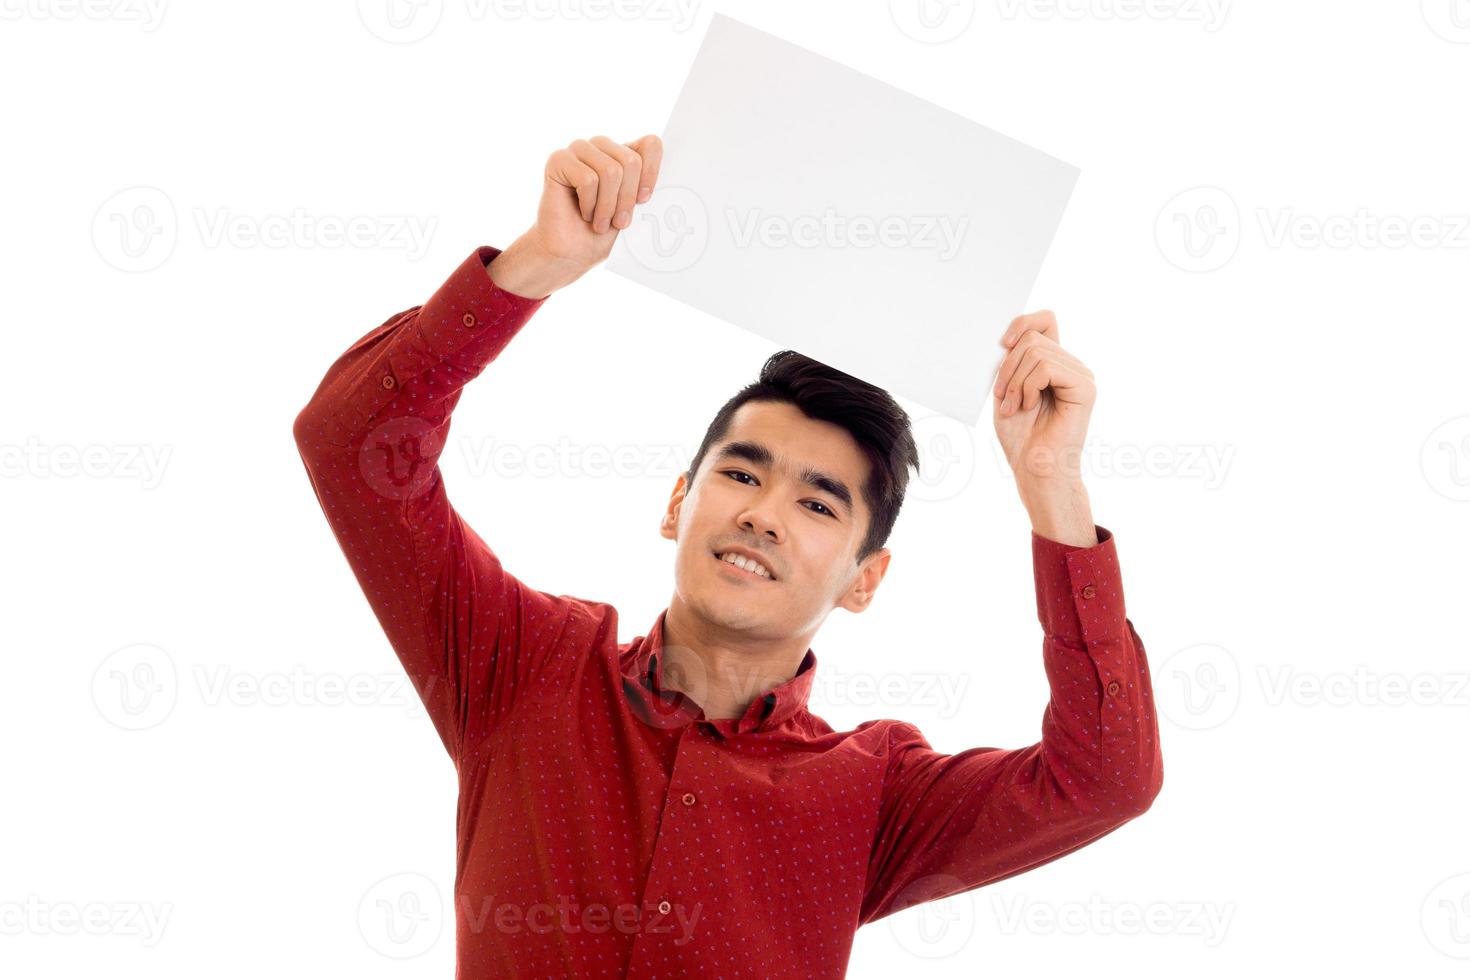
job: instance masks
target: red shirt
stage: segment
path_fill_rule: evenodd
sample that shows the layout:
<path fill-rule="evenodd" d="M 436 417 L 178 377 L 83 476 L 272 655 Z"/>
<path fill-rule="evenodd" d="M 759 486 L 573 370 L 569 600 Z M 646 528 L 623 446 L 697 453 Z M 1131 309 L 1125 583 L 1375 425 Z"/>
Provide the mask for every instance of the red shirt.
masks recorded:
<path fill-rule="evenodd" d="M 1012 750 L 978 747 L 952 754 L 936 752 L 913 723 L 881 718 L 838 733 L 807 707 L 818 659 L 809 648 L 795 676 L 755 699 L 739 719 L 707 719 L 691 699 L 663 688 L 658 655 L 664 612 L 644 634 L 620 644 L 617 609 L 603 602 L 540 591 L 513 576 L 449 503 L 437 462 L 462 388 L 488 365 L 543 303 L 500 290 L 484 269 L 500 250 L 480 246 L 423 305 L 396 314 L 341 354 L 295 421 L 294 434 L 319 503 L 357 580 L 457 768 L 459 787 L 455 888 L 457 977 L 842 977 L 856 928 L 918 903 L 986 885 L 1049 862 L 1107 834 L 1146 810 L 1161 787 L 1162 765 L 1149 674 L 1141 641 L 1128 620 L 1112 533 L 1098 525 L 1095 547 L 1069 546 L 1031 534 L 1043 666 L 1052 691 L 1037 744 Z"/>

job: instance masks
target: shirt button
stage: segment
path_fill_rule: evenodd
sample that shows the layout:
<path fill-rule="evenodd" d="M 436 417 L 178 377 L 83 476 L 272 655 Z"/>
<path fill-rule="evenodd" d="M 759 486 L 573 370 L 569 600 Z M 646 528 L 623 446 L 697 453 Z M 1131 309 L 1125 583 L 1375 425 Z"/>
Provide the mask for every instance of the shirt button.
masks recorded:
<path fill-rule="evenodd" d="M 396 383 L 391 374 L 389 375 L 384 375 L 381 381 L 381 386 L 385 389 L 391 389 L 395 387 Z"/>
<path fill-rule="evenodd" d="M 1106 690 L 1109 695 L 1116 695 L 1120 689 L 1120 685 L 1115 681 L 1108 683 Z"/>
<path fill-rule="evenodd" d="M 691 806 L 697 801 L 694 793 L 686 792 L 682 798 L 683 804 Z"/>
<path fill-rule="evenodd" d="M 465 327 L 474 327 L 476 324 L 476 319 L 473 313 L 467 312 L 463 315 L 462 320 Z"/>
<path fill-rule="evenodd" d="M 657 907 L 660 914 L 668 914 L 671 909 L 671 905 L 667 900 L 663 900 Z"/>
<path fill-rule="evenodd" d="M 1085 598 L 1090 599 L 1094 597 L 1096 593 L 1094 586 L 1088 585 L 1083 588 L 1081 595 Z"/>

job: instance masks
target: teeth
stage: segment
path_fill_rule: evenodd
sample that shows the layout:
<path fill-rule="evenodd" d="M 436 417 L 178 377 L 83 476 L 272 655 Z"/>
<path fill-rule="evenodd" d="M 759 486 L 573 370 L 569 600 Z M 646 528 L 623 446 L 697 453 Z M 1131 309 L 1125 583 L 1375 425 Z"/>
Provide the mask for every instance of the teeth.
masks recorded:
<path fill-rule="evenodd" d="M 724 561 L 767 578 L 771 578 L 769 571 L 759 564 L 742 556 L 731 553 L 718 556 Z"/>

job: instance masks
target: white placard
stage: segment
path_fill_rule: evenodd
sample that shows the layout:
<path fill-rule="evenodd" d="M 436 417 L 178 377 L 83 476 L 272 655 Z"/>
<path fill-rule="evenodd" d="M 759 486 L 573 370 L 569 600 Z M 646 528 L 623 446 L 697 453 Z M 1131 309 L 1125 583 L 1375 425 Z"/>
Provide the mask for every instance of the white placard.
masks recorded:
<path fill-rule="evenodd" d="M 605 268 L 970 425 L 988 406 L 989 385 L 1003 353 L 997 342 L 1007 323 L 1021 313 L 1079 174 L 1077 168 L 1003 134 L 789 42 L 716 12 L 664 131 L 665 158 L 652 200 L 635 207 L 633 225 L 621 232 Z"/>

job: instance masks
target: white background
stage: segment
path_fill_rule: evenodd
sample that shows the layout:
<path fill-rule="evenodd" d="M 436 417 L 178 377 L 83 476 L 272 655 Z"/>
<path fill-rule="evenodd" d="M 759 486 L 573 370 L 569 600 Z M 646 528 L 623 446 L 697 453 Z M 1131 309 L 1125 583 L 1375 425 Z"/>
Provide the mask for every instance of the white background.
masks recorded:
<path fill-rule="evenodd" d="M 370 328 L 425 299 L 479 243 L 504 247 L 532 222 L 545 156 L 579 136 L 631 139 L 662 126 L 711 12 L 668 5 L 488 7 L 432 0 L 397 33 L 374 4 L 130 5 L 5 0 L 0 45 L 5 151 L 0 267 L 4 268 L 4 676 L 0 688 L 0 972 L 12 977 L 451 976 L 454 773 L 329 533 L 292 442 L 290 425 L 334 357 Z M 1084 472 L 1097 522 L 1115 533 L 1131 619 L 1145 642 L 1159 697 L 1166 786 L 1149 813 L 1072 856 L 993 886 L 894 916 L 857 933 L 851 977 L 948 977 L 1074 971 L 1093 977 L 1235 977 L 1252 970 L 1462 977 L 1470 954 L 1470 860 L 1464 754 L 1470 722 L 1465 612 L 1470 460 L 1466 279 L 1470 272 L 1464 97 L 1470 77 L 1470 5 L 1440 2 L 1184 3 L 1090 0 L 935 4 L 926 29 L 911 3 L 729 3 L 722 10 L 1077 164 L 1083 173 L 1028 307 L 1057 310 L 1062 341 L 1099 380 Z M 443 463 L 452 499 L 516 574 L 539 588 L 612 602 L 625 641 L 645 632 L 671 598 L 673 546 L 656 532 L 667 497 L 717 406 L 755 374 L 770 344 L 599 269 L 550 301 L 462 400 Z M 863 616 L 833 615 L 813 645 L 823 663 L 811 706 L 839 730 L 876 716 L 911 719 L 944 751 L 1035 742 L 1045 698 L 1025 514 L 987 423 L 970 432 L 912 406 L 928 472 L 909 491 L 880 598 Z M 402 883 L 426 900 L 416 956 L 359 923 Z M 501 446 L 565 456 L 532 472 L 493 453 Z M 363 217 L 366 237 L 342 247 L 315 232 Z M 325 682 L 367 684 L 374 693 L 340 705 L 319 693 Z M 920 697 L 925 677 L 964 686 L 960 700 Z M 911 693 L 888 700 L 856 684 L 889 676 Z M 624 452 L 629 469 L 592 468 L 584 452 Z M 301 228 L 271 242 L 257 237 L 300 209 Z M 432 232 L 418 244 L 396 231 L 406 217 Z"/>

